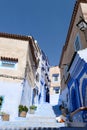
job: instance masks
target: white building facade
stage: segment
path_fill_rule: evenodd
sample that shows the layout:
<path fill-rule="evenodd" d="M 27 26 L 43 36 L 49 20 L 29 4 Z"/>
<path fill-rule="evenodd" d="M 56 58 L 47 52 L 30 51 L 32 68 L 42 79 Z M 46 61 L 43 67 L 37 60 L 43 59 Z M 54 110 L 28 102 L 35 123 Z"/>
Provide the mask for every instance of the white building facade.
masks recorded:
<path fill-rule="evenodd" d="M 36 105 L 46 102 L 49 102 L 49 96 L 50 98 L 49 93 L 49 87 L 50 83 L 49 76 L 49 67 L 50 67 L 48 59 L 44 52 L 39 48 L 39 50 L 37 54 L 37 58 L 39 62 L 38 61 L 38 66 L 36 70 L 36 79 L 35 77 L 36 81 L 35 81 L 34 96 L 33 103 Z M 47 94 L 48 91 L 48 96 Z M 47 99 L 48 97 L 48 101 Z"/>
<path fill-rule="evenodd" d="M 32 90 L 34 86 L 34 73 L 32 67 L 32 65 L 34 61 L 31 60 L 33 56 L 32 57 L 31 49 L 31 45 L 32 37 L 22 36 L 18 35 L 14 35 L 2 33 L 0 33 L 0 97 L 4 98 L 3 99 L 3 101 L 1 105 L 1 111 L 6 113 L 9 114 L 10 114 L 10 119 L 13 120 L 17 117 L 18 117 L 18 108 L 20 104 L 25 105 L 28 107 L 32 104 Z"/>
<path fill-rule="evenodd" d="M 47 89 L 49 92 L 49 64 L 48 59 L 43 52 L 35 42 L 35 40 L 30 36 L 26 36 L 16 35 L 4 33 L 0 33 L 0 98 L 4 99 L 3 100 L 1 106 L 0 104 L 0 108 L 1 112 L 4 112 L 10 115 L 10 120 L 15 120 L 18 116 L 18 109 L 19 105 L 23 105 L 28 107 L 29 109 L 29 106 L 34 104 L 37 105 L 41 103 L 48 102 L 46 98 L 47 98 Z"/>

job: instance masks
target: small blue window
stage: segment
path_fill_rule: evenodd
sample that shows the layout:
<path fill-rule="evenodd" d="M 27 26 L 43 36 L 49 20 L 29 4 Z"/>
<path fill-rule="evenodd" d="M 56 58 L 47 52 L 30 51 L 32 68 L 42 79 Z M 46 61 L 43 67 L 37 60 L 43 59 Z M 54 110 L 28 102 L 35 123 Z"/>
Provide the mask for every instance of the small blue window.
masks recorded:
<path fill-rule="evenodd" d="M 53 74 L 52 77 L 53 77 L 53 81 L 58 81 L 59 74 Z"/>
<path fill-rule="evenodd" d="M 60 86 L 56 87 L 53 87 L 53 90 L 56 92 L 54 93 L 59 93 L 60 87 Z"/>
<path fill-rule="evenodd" d="M 18 59 L 19 58 L 15 58 L 5 57 L 1 56 L 0 63 L 0 67 L 6 69 L 13 69 L 17 67 Z"/>
<path fill-rule="evenodd" d="M 15 63 L 14 62 L 10 62 L 2 61 L 1 65 L 4 67 L 14 67 L 15 65 Z"/>
<path fill-rule="evenodd" d="M 79 51 L 81 48 L 81 44 L 79 35 L 77 35 L 75 40 L 74 45 L 75 51 Z"/>
<path fill-rule="evenodd" d="M 13 62 L 9 61 L 0 61 L 0 67 L 3 68 L 12 69 L 16 68 L 17 64 L 18 63 L 11 61 Z"/>

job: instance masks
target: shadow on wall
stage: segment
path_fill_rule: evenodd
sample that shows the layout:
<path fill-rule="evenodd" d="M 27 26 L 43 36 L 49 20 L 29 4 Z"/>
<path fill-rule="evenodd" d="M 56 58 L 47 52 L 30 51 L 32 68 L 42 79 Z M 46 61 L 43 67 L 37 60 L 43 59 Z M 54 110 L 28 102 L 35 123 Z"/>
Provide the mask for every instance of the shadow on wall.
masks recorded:
<path fill-rule="evenodd" d="M 59 105 L 55 105 L 53 106 L 52 107 L 52 108 L 56 116 L 62 115 L 61 114 L 61 112 L 59 108 Z"/>

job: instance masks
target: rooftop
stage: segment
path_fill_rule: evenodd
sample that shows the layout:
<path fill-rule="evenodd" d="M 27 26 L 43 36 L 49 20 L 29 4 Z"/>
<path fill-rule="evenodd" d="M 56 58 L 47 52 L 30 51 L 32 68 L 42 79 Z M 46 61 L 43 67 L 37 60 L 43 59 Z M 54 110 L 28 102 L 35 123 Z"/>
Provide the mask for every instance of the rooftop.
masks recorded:
<path fill-rule="evenodd" d="M 80 3 L 87 3 L 87 0 L 76 0 L 76 1 L 73 11 L 71 18 L 71 19 L 68 31 L 66 39 L 65 44 L 62 50 L 62 53 L 60 59 L 59 67 L 60 67 L 64 53 L 64 52 L 66 49 L 67 48 L 70 37 L 73 26 L 73 25 L 75 21 L 75 19 L 78 9 Z"/>

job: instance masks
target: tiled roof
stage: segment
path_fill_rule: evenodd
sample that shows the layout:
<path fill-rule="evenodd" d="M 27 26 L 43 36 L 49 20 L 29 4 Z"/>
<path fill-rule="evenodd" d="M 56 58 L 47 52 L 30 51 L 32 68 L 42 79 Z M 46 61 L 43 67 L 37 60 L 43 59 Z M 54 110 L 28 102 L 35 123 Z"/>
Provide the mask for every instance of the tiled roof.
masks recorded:
<path fill-rule="evenodd" d="M 27 36 L 23 35 L 12 34 L 0 32 L 0 37 L 12 38 L 13 39 L 25 40 L 26 41 L 31 39 L 31 36 Z"/>
<path fill-rule="evenodd" d="M 61 56 L 59 66 L 60 67 L 64 53 L 64 52 L 66 49 L 68 45 L 69 40 L 73 26 L 75 19 L 78 9 L 80 3 L 87 3 L 87 0 L 76 0 L 76 1 L 73 11 L 70 23 L 67 36 L 66 39 L 64 47 L 63 47 Z"/>
<path fill-rule="evenodd" d="M 18 58 L 5 57 L 2 57 L 1 55 L 1 60 L 4 61 L 9 61 L 18 62 Z"/>

